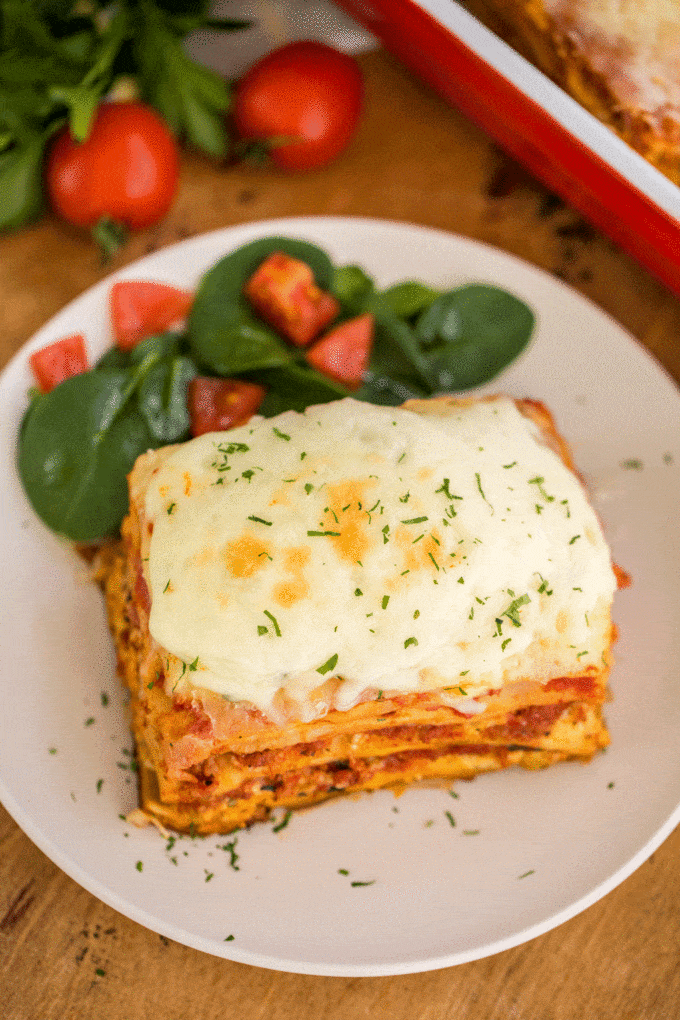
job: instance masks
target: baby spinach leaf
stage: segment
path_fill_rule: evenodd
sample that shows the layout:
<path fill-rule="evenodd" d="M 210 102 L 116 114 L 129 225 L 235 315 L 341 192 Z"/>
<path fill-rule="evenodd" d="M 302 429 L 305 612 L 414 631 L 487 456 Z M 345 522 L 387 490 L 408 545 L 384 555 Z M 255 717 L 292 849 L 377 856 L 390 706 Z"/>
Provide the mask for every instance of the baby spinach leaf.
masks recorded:
<path fill-rule="evenodd" d="M 410 382 L 405 382 L 389 376 L 375 374 L 370 371 L 365 374 L 361 387 L 351 395 L 356 399 L 362 400 L 373 404 L 387 406 L 397 406 L 412 398 L 421 398 L 429 395 L 429 391 L 420 388 Z"/>
<path fill-rule="evenodd" d="M 266 417 L 271 417 L 286 410 L 304 411 L 307 406 L 323 403 L 349 396 L 350 392 L 346 388 L 306 366 L 291 362 L 285 366 L 250 374 L 249 378 L 267 388 L 267 394 L 258 412 Z"/>
<path fill-rule="evenodd" d="M 128 353 L 129 363 L 135 365 L 140 364 L 150 357 L 157 359 L 177 356 L 181 353 L 185 353 L 181 336 L 176 333 L 168 332 L 166 333 L 158 334 L 145 338 L 135 345 Z"/>
<path fill-rule="evenodd" d="M 416 335 L 408 323 L 399 318 L 383 304 L 382 295 L 378 295 L 371 303 L 375 318 L 374 340 L 369 368 L 374 375 L 392 378 L 405 385 L 430 392 L 429 381 L 429 366 L 426 358 L 420 349 Z"/>
<path fill-rule="evenodd" d="M 383 290 L 380 295 L 382 303 L 401 319 L 410 319 L 431 305 L 434 300 L 439 296 L 440 292 L 429 287 L 417 281 L 405 281 Z"/>
<path fill-rule="evenodd" d="M 356 265 L 349 265 L 335 268 L 331 288 L 332 292 L 340 302 L 344 313 L 351 316 L 359 314 L 365 310 L 368 300 L 375 291 L 373 280 L 368 276 L 362 268 Z"/>
<path fill-rule="evenodd" d="M 198 373 L 194 362 L 184 356 L 163 358 L 150 368 L 141 381 L 138 392 L 138 408 L 153 438 L 161 445 L 180 441 L 188 436 L 190 423 L 187 407 L 187 389 L 189 381 Z"/>
<path fill-rule="evenodd" d="M 418 318 L 415 331 L 426 359 L 426 375 L 433 390 L 464 390 L 488 382 L 520 354 L 530 340 L 536 317 L 526 304 L 508 292 L 488 285 L 472 284 L 446 293 L 437 298 Z"/>
<path fill-rule="evenodd" d="M 70 378 L 47 394 L 40 395 L 27 412 L 20 435 L 18 455 L 18 470 L 27 495 L 35 511 L 49 527 L 75 541 L 93 541 L 117 532 L 128 505 L 126 477 L 138 455 L 156 445 L 141 414 L 131 400 L 137 380 L 131 372 L 94 371 Z"/>
<path fill-rule="evenodd" d="M 114 346 L 106 351 L 99 359 L 94 366 L 95 369 L 105 371 L 119 371 L 128 368 L 131 363 L 130 352 L 122 350 L 120 347 Z"/>
<path fill-rule="evenodd" d="M 217 316 L 213 317 L 212 325 L 202 325 L 199 342 L 191 337 L 191 354 L 214 374 L 229 377 L 245 372 L 285 365 L 293 357 L 289 350 L 269 327 L 244 312 L 238 312 L 238 318 L 229 319 L 230 309 L 226 306 L 221 313 L 222 322 L 217 322 Z"/>

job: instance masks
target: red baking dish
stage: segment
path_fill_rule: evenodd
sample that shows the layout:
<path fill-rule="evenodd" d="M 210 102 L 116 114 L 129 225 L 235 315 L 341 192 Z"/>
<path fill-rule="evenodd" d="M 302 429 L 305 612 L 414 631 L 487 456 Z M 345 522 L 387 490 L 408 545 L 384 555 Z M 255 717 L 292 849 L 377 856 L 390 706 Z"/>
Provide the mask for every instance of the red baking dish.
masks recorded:
<path fill-rule="evenodd" d="M 337 0 L 340 5 L 378 37 L 406 65 L 473 120 L 532 173 L 680 295 L 680 189 L 554 83 L 453 0 Z"/>

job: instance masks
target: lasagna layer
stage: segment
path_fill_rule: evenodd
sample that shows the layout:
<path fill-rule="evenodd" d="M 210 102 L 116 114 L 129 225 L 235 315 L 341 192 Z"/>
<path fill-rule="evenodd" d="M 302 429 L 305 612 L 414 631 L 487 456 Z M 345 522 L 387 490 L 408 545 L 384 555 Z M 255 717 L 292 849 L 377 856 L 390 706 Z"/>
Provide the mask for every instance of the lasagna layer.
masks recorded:
<path fill-rule="evenodd" d="M 614 632 L 609 614 L 613 582 L 601 569 L 601 591 L 595 585 L 588 608 L 588 655 L 580 655 L 572 646 L 573 631 L 562 616 L 553 617 L 555 632 L 543 633 L 539 622 L 525 640 L 523 654 L 512 656 L 495 674 L 473 675 L 457 669 L 459 683 L 428 684 L 427 662 L 421 663 L 418 683 L 383 689 L 368 683 L 343 707 L 341 694 L 345 677 L 331 669 L 321 676 L 313 695 L 316 713 L 282 690 L 271 714 L 254 702 L 207 688 L 199 667 L 205 648 L 195 648 L 196 656 L 182 658 L 157 641 L 150 626 L 152 602 L 163 594 L 153 587 L 148 566 L 153 534 L 160 518 L 149 514 L 148 492 L 174 448 L 141 457 L 131 477 L 131 503 L 121 542 L 100 550 L 99 577 L 106 591 L 109 620 L 117 650 L 119 671 L 129 689 L 139 768 L 141 807 L 150 817 L 180 831 L 227 832 L 265 818 L 276 808 L 298 808 L 337 794 L 405 785 L 424 779 L 450 782 L 516 764 L 531 770 L 569 759 L 587 761 L 610 741 L 600 711 L 605 700 Z M 545 408 L 531 401 L 512 403 L 530 423 L 539 441 L 577 483 L 570 455 Z M 520 615 L 531 601 L 549 603 L 557 584 L 578 579 L 566 570 L 566 578 L 550 577 L 550 588 L 542 574 L 511 616 L 495 619 L 498 647 L 529 621 Z M 458 417 L 472 402 L 445 399 L 410 403 L 411 412 L 436 419 Z M 535 488 L 547 514 L 557 497 L 547 490 L 543 475 Z M 454 462 L 445 486 L 451 494 L 456 483 Z M 236 431 L 212 439 L 217 447 L 226 437 L 237 443 Z M 177 503 L 172 493 L 164 493 L 166 507 Z M 430 583 L 436 595 L 438 578 L 433 567 Z M 449 624 L 454 633 L 461 623 L 453 614 Z M 182 481 L 190 493 L 197 476 Z M 575 497 L 570 494 L 572 512 L 578 517 Z M 283 432 L 283 423 L 266 426 Z M 287 435 L 292 435 L 289 415 L 286 419 Z M 482 402 L 494 410 L 494 399 Z"/>

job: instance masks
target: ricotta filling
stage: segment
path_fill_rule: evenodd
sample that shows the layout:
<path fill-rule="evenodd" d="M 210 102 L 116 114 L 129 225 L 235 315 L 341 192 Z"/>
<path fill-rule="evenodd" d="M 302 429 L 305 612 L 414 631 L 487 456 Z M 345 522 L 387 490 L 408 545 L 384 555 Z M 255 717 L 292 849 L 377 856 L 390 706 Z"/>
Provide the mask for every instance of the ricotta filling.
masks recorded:
<path fill-rule="evenodd" d="M 307 721 L 334 707 L 345 711 L 366 698 L 443 689 L 450 704 L 469 715 L 480 709 L 473 699 L 526 674 L 527 664 L 549 676 L 578 673 L 599 660 L 608 638 L 609 608 L 616 585 L 609 553 L 597 519 L 577 478 L 542 440 L 540 431 L 507 397 L 455 407 L 449 416 L 430 416 L 407 409 L 378 407 L 348 399 L 249 423 L 227 432 L 206 434 L 175 449 L 153 475 L 145 495 L 145 519 L 153 526 L 145 569 L 151 595 L 150 635 L 178 659 L 165 675 L 167 692 L 204 687 L 232 701 L 250 703 L 275 720 L 291 713 Z"/>

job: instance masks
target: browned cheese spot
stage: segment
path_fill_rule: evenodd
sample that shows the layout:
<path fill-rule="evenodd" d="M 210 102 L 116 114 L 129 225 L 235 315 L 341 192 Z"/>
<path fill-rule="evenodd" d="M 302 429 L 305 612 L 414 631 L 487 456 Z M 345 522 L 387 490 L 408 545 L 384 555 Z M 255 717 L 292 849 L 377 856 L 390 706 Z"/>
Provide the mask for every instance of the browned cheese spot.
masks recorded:
<path fill-rule="evenodd" d="M 311 551 L 308 545 L 307 546 L 289 547 L 283 551 L 283 562 L 284 570 L 291 575 L 290 579 L 278 583 L 273 589 L 272 596 L 277 603 L 283 607 L 288 607 L 298 601 L 309 596 L 309 585 L 304 576 L 303 571 L 311 556 Z"/>
<path fill-rule="evenodd" d="M 189 472 L 183 472 L 184 484 L 184 493 L 186 497 L 190 495 L 193 482 L 192 483 L 192 478 Z"/>
<path fill-rule="evenodd" d="M 400 549 L 403 557 L 401 569 L 413 573 L 424 569 L 433 574 L 437 574 L 435 563 L 441 568 L 450 566 L 454 561 L 444 550 L 441 534 L 438 529 L 434 528 L 426 532 L 419 541 L 413 541 L 419 537 L 420 532 L 417 525 L 398 527 L 395 532 L 395 542 Z M 402 577 L 400 573 L 393 581 L 399 584 L 408 583 L 408 574 Z"/>
<path fill-rule="evenodd" d="M 239 578 L 250 577 L 269 563 L 270 545 L 248 531 L 242 533 L 239 537 L 227 545 L 224 552 L 227 568 L 233 576 Z"/>
<path fill-rule="evenodd" d="M 372 479 L 353 479 L 336 485 L 329 485 L 325 491 L 329 509 L 324 516 L 324 528 L 330 531 L 340 531 L 340 536 L 328 538 L 339 559 L 351 563 L 362 562 L 370 548 L 376 545 L 380 532 L 375 515 L 370 526 L 368 510 L 375 498 L 371 500 L 370 489 L 375 487 L 376 481 Z"/>

